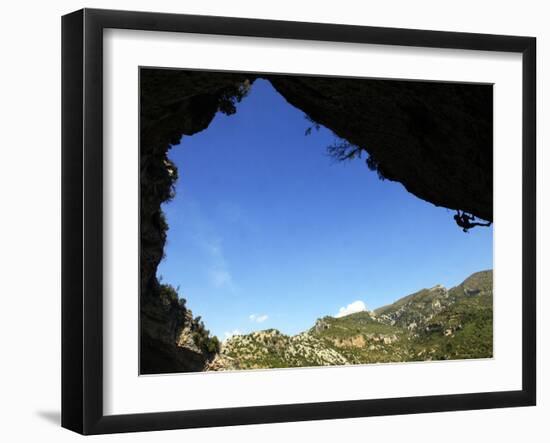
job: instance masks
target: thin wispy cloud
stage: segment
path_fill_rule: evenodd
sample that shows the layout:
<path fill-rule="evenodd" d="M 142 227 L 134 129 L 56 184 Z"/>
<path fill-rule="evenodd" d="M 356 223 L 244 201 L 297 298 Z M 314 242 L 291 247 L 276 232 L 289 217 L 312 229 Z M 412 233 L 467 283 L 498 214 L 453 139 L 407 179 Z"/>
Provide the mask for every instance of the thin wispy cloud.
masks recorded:
<path fill-rule="evenodd" d="M 191 198 L 188 198 L 186 202 L 186 211 L 184 215 L 191 224 L 192 228 L 192 237 L 198 246 L 204 253 L 205 263 L 204 261 L 205 273 L 209 284 L 216 289 L 223 289 L 235 292 L 237 288 L 223 249 L 223 241 L 216 231 L 215 227 L 210 219 L 204 215 L 200 207 L 199 203 Z"/>
<path fill-rule="evenodd" d="M 367 307 L 363 301 L 359 300 L 358 300 L 351 303 L 346 306 L 340 308 L 337 314 L 335 314 L 335 317 L 338 318 L 352 314 L 358 312 L 367 311 Z"/>
<path fill-rule="evenodd" d="M 217 209 L 221 217 L 231 223 L 237 226 L 241 229 L 250 233 L 259 233 L 259 227 L 240 205 L 233 202 L 224 201 L 219 204 Z"/>
<path fill-rule="evenodd" d="M 245 218 L 242 210 L 240 206 L 234 203 L 228 201 L 224 201 L 219 203 L 218 210 L 225 219 L 230 222 L 237 223 L 242 222 Z"/>
<path fill-rule="evenodd" d="M 221 239 L 209 238 L 211 239 L 202 239 L 204 248 L 208 253 L 210 260 L 210 265 L 208 271 L 209 280 L 211 285 L 219 289 L 227 289 L 231 291 L 235 291 L 236 287 L 226 259 L 223 252 Z"/>
<path fill-rule="evenodd" d="M 227 269 L 209 269 L 209 275 L 210 281 L 213 286 L 217 288 L 223 288 L 225 287 L 233 289 L 233 281 L 232 277 L 230 273 Z"/>
<path fill-rule="evenodd" d="M 261 323 L 265 321 L 269 318 L 267 314 L 254 314 L 256 313 L 249 315 L 249 320 L 256 323 Z"/>

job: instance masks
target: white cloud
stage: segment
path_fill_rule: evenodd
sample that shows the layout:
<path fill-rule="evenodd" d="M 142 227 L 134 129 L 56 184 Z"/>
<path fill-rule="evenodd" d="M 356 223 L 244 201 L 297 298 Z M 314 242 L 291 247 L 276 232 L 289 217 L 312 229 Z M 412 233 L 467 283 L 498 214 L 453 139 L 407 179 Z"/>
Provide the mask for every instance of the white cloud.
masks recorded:
<path fill-rule="evenodd" d="M 337 318 L 349 315 L 358 312 L 367 311 L 367 307 L 363 301 L 358 300 L 351 303 L 344 307 L 340 308 L 338 313 L 334 316 Z"/>
<path fill-rule="evenodd" d="M 242 333 L 240 330 L 236 329 L 232 331 L 228 331 L 224 332 L 224 341 L 227 340 L 233 336 L 238 335 L 242 335 Z"/>
<path fill-rule="evenodd" d="M 256 314 L 253 314 L 249 315 L 249 320 L 253 322 L 260 323 L 264 322 L 265 321 L 269 318 L 268 315 L 265 314 L 261 315 Z"/>

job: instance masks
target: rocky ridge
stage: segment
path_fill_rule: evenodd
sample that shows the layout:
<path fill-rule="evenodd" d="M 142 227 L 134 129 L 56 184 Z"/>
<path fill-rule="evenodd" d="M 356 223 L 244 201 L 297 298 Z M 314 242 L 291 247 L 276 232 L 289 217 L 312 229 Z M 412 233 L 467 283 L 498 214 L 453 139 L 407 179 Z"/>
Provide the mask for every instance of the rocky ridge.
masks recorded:
<path fill-rule="evenodd" d="M 327 316 L 317 320 L 312 328 L 294 336 L 288 336 L 274 329 L 270 329 L 231 337 L 222 344 L 220 352 L 208 366 L 206 370 L 233 370 L 375 363 L 476 358 L 492 358 L 492 271 L 483 271 L 473 274 L 458 286 L 448 289 L 440 285 L 419 291 L 373 311 L 359 312 L 338 318 Z"/>

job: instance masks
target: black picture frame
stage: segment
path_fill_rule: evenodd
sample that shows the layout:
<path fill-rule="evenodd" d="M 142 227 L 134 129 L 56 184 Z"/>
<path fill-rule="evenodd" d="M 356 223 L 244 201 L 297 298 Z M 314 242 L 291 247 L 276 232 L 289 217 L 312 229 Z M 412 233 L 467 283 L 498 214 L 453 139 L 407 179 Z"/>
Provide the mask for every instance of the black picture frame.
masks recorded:
<path fill-rule="evenodd" d="M 62 426 L 82 434 L 95 434 L 342 418 L 525 406 L 536 405 L 536 56 L 536 38 L 494 35 L 265 20 L 141 12 L 83 9 L 64 16 L 62 20 Z M 103 344 L 102 340 L 103 192 L 103 111 L 103 30 L 107 28 L 325 41 L 508 52 L 522 54 L 522 159 L 523 187 L 522 280 L 522 390 L 476 393 L 298 404 L 288 404 L 201 410 L 173 411 L 124 415 L 103 415 Z"/>

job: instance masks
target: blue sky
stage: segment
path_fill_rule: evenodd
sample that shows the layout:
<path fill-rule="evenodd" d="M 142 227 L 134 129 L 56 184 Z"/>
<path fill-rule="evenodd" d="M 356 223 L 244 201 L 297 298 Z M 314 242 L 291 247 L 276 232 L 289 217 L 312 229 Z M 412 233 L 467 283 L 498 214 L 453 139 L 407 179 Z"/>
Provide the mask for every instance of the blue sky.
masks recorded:
<path fill-rule="evenodd" d="M 441 284 L 451 288 L 473 272 L 492 268 L 492 228 L 476 228 L 465 234 L 454 223 L 452 211 L 434 206 L 408 193 L 401 184 L 381 180 L 360 160 L 336 162 L 326 154 L 326 147 L 335 141 L 334 135 L 325 128 L 305 136 L 309 124 L 302 112 L 291 106 L 265 80 L 257 80 L 246 98 L 239 104 L 235 116 L 218 114 L 206 131 L 182 139 L 168 154 L 180 169 L 175 199 L 163 205 L 169 226 L 166 254 L 157 271 L 163 282 L 176 286 L 195 315 L 200 315 L 211 332 L 221 338 L 235 331 L 242 333 L 274 327 L 287 334 L 294 334 L 310 328 L 318 317 L 337 313 L 352 303 L 374 309 L 423 288 Z"/>

